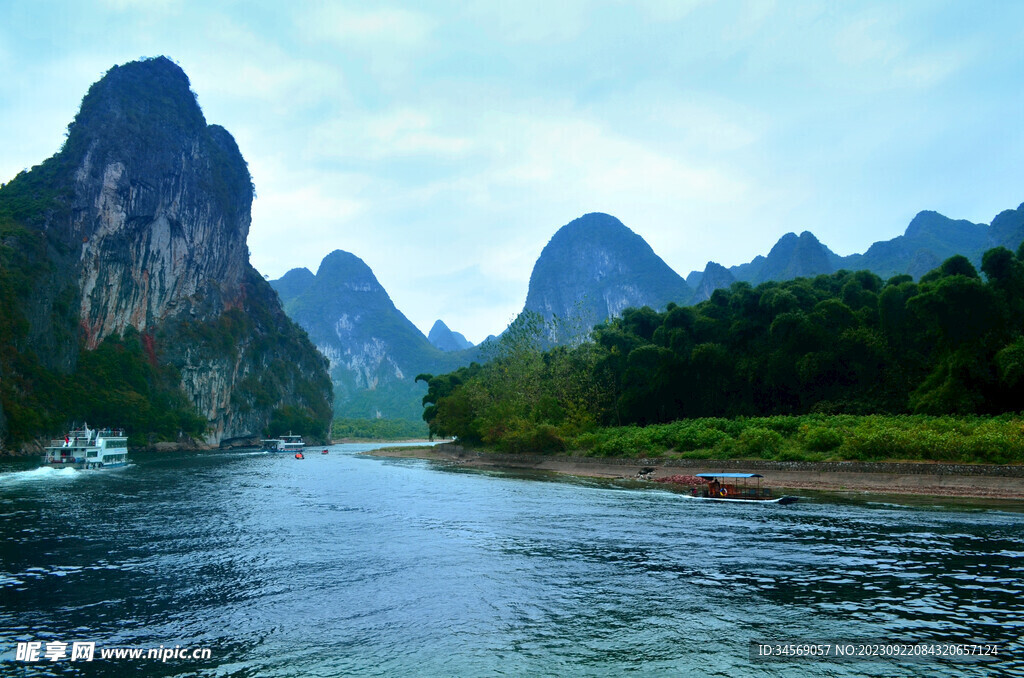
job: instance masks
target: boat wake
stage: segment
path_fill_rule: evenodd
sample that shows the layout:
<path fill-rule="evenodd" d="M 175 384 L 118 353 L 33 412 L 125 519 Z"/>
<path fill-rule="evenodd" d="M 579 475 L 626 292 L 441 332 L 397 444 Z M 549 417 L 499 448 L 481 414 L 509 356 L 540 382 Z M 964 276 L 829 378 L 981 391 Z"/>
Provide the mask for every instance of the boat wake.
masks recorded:
<path fill-rule="evenodd" d="M 31 470 L 2 473 L 0 473 L 0 484 L 12 484 L 28 482 L 65 481 L 78 477 L 80 474 L 76 469 L 70 468 L 55 469 L 51 467 L 43 466 Z"/>

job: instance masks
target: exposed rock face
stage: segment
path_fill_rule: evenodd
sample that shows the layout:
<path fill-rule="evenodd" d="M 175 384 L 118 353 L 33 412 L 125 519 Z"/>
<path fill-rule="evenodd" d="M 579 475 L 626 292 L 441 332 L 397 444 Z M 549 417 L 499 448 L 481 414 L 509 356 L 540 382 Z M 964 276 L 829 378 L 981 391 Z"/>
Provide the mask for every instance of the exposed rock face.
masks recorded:
<path fill-rule="evenodd" d="M 438 319 L 434 324 L 428 334 L 428 341 L 437 348 L 445 352 L 457 351 L 472 348 L 474 345 L 470 342 L 460 333 L 452 331 L 448 327 L 442 320 Z"/>
<path fill-rule="evenodd" d="M 246 245 L 253 191 L 248 169 L 231 135 L 219 126 L 207 125 L 184 72 L 171 61 L 163 57 L 116 66 L 86 94 L 61 153 L 33 172 L 47 191 L 65 197 L 67 208 L 32 218 L 56 246 L 52 256 L 75 283 L 77 319 L 87 350 L 132 326 L 145 335 L 154 360 L 170 363 L 180 370 L 185 394 L 210 421 L 209 443 L 260 436 L 274 411 L 292 406 L 322 419 L 325 433 L 330 411 L 325 366 L 301 331 L 286 318 L 268 284 L 250 267 Z M 287 360 L 285 368 L 262 385 L 257 399 L 250 388 L 272 365 Z M 231 332 L 230 341 L 217 334 Z"/>
<path fill-rule="evenodd" d="M 356 255 L 338 250 L 324 258 L 315 277 L 305 269 L 295 269 L 270 284 L 278 291 L 288 315 L 306 330 L 319 351 L 330 361 L 330 371 L 335 393 L 335 411 L 340 416 L 364 418 L 378 417 L 416 419 L 421 416 L 425 385 L 414 381 L 417 374 L 445 372 L 469 361 L 469 355 L 444 352 L 435 347 L 396 307 L 369 267 Z"/>
<path fill-rule="evenodd" d="M 559 319 L 551 324 L 551 340 L 566 341 L 587 333 L 595 325 L 617 316 L 626 308 L 647 306 L 662 310 L 670 301 L 682 306 L 691 302 L 693 293 L 684 280 L 659 258 L 644 240 L 609 214 L 589 213 L 560 228 L 544 248 L 532 272 L 524 310 L 538 313 L 547 321 Z"/>
<path fill-rule="evenodd" d="M 718 289 L 728 288 L 735 280 L 734 276 L 723 266 L 714 262 L 708 262 L 704 271 L 699 278 L 699 284 L 695 291 L 694 302 L 695 303 L 709 299 L 714 291 Z"/>

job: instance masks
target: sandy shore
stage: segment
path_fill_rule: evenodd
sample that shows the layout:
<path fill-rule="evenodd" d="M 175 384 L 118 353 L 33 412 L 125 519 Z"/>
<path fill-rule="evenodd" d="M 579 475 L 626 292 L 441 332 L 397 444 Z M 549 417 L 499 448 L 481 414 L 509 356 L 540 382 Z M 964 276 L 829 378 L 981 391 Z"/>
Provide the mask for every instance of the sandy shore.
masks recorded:
<path fill-rule="evenodd" d="M 702 472 L 743 470 L 764 475 L 763 483 L 776 490 L 808 490 L 896 495 L 915 495 L 1015 500 L 1024 500 L 1024 466 L 976 466 L 911 463 L 870 464 L 851 462 L 834 463 L 698 460 L 596 459 L 583 457 L 491 454 L 446 444 L 428 448 L 397 448 L 376 450 L 367 454 L 377 456 L 426 459 L 477 468 L 520 468 L 587 477 L 630 479 L 647 470 L 651 479 Z"/>

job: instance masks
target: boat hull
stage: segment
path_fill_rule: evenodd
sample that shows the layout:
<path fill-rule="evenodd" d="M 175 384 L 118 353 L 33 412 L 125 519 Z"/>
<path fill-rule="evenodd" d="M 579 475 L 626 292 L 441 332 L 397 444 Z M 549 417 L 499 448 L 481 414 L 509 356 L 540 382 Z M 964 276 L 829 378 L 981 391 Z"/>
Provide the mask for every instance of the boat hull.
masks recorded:
<path fill-rule="evenodd" d="M 709 497 L 686 495 L 684 493 L 683 498 L 704 501 L 727 503 L 762 504 L 769 504 L 786 505 L 798 502 L 798 497 L 792 496 L 784 496 L 772 498 L 758 499 L 729 498 L 727 497 Z"/>
<path fill-rule="evenodd" d="M 74 461 L 61 462 L 51 463 L 45 462 L 40 465 L 58 470 L 70 468 L 80 470 L 91 470 L 108 469 L 124 467 L 128 465 L 128 461 L 111 463 L 98 462 L 94 461 L 79 460 Z"/>

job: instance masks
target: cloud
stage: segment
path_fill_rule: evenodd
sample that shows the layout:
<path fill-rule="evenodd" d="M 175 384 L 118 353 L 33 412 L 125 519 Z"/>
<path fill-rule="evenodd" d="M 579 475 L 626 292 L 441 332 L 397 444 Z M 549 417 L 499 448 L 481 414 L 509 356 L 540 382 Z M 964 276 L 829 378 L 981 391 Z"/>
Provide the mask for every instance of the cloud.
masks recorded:
<path fill-rule="evenodd" d="M 346 161 L 365 160 L 377 161 L 391 158 L 421 155 L 433 157 L 461 157 L 472 151 L 475 143 L 467 136 L 452 134 L 444 130 L 447 125 L 438 124 L 437 118 L 420 109 L 400 107 L 390 110 L 368 114 L 364 112 L 324 120 L 311 131 L 309 137 L 309 150 L 323 160 L 333 159 Z"/>
<path fill-rule="evenodd" d="M 101 0 L 100 4 L 107 9 L 117 12 L 134 12 L 143 11 L 151 16 L 153 13 L 162 14 L 173 14 L 178 12 L 180 8 L 180 3 L 173 0 Z"/>
<path fill-rule="evenodd" d="M 5 130 L 0 182 L 54 153 L 88 86 L 112 66 L 148 54 L 168 54 L 186 69 L 209 121 L 225 126 L 236 138 L 257 183 L 250 243 L 254 265 L 276 278 L 295 265 L 315 269 L 323 255 L 339 247 L 365 258 L 403 311 L 425 331 L 437 316 L 476 339 L 500 329 L 521 306 L 534 260 L 557 228 L 588 211 L 609 211 L 646 239 L 681 274 L 712 259 L 729 266 L 764 252 L 786 231 L 810 229 L 835 250 L 857 251 L 903 227 L 906 211 L 931 207 L 976 220 L 1019 203 L 1021 134 L 1011 122 L 1024 105 L 1017 84 L 1024 62 L 1004 46 L 1019 42 L 1024 11 L 1011 3 L 980 7 L 944 3 L 844 4 L 651 0 L 389 5 L 331 2 L 162 4 L 112 0 L 92 6 L 7 3 L 0 26 L 0 128 Z"/>
<path fill-rule="evenodd" d="M 298 20 L 299 27 L 308 38 L 331 42 L 343 49 L 378 50 L 419 48 L 425 44 L 433 29 L 434 22 L 424 14 L 406 9 L 394 8 L 382 8 L 365 10 L 324 3 L 317 5 Z"/>

